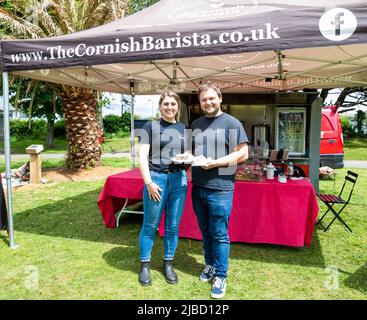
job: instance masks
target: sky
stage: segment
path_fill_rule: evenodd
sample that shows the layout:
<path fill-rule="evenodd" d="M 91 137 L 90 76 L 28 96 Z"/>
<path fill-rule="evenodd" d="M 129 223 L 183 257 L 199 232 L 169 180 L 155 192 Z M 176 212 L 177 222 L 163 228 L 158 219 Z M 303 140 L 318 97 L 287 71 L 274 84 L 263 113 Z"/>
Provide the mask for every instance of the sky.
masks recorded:
<path fill-rule="evenodd" d="M 158 111 L 159 95 L 136 95 L 135 98 L 135 114 L 139 115 L 141 119 L 147 119 L 155 116 Z M 121 95 L 117 94 L 107 94 L 111 102 L 110 106 L 104 110 L 103 115 L 104 116 L 107 114 L 112 114 L 121 115 Z M 341 89 L 332 89 L 329 93 L 325 101 L 328 103 L 335 103 L 340 93 Z M 344 113 L 343 115 L 352 116 L 359 110 L 367 111 L 367 107 L 363 106 L 355 106 L 355 110 Z M 348 100 L 352 100 L 349 97 Z"/>
<path fill-rule="evenodd" d="M 143 96 L 141 95 L 137 95 L 135 99 L 135 113 L 140 115 L 141 120 L 142 119 L 149 118 L 153 116 L 154 117 L 158 111 L 159 99 L 160 95 L 147 95 Z"/>
<path fill-rule="evenodd" d="M 140 117 L 140 119 L 147 119 L 155 116 L 158 111 L 159 95 L 136 95 L 135 98 L 135 105 L 134 103 L 135 114 L 138 114 Z M 111 101 L 110 105 L 103 110 L 102 116 L 109 114 L 114 114 L 120 116 L 122 108 L 121 107 L 121 100 L 122 96 L 119 94 L 105 94 Z"/>
<path fill-rule="evenodd" d="M 330 90 L 328 95 L 326 99 L 325 100 L 326 103 L 335 103 L 341 91 L 341 89 L 332 89 L 334 90 Z M 359 110 L 363 110 L 361 111 L 367 112 L 367 107 L 365 106 L 357 105 L 353 107 L 356 109 L 352 111 L 348 111 L 342 114 L 345 116 L 354 116 L 357 112 Z M 350 97 L 347 97 L 346 101 L 352 101 L 354 100 Z"/>

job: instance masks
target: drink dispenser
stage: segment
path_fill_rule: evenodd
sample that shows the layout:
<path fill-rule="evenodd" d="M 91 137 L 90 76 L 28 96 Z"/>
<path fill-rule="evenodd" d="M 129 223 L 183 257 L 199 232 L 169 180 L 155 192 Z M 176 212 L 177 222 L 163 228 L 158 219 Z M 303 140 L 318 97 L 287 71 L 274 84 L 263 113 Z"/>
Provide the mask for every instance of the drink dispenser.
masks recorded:
<path fill-rule="evenodd" d="M 264 125 L 254 125 L 252 128 L 252 145 L 255 149 L 262 150 L 263 147 L 267 145 L 268 147 L 269 143 L 270 133 L 270 129 L 269 125 L 268 125 L 262 124 Z"/>

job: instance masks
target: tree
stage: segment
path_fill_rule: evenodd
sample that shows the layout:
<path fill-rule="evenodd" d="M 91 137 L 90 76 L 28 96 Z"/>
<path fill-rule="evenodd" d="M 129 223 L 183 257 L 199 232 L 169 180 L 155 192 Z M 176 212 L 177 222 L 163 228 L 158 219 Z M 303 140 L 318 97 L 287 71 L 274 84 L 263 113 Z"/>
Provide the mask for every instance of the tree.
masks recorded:
<path fill-rule="evenodd" d="M 355 117 L 355 130 L 357 131 L 357 135 L 360 137 L 363 137 L 364 135 L 364 129 L 366 117 L 365 111 L 364 113 L 362 110 L 358 110 Z"/>
<path fill-rule="evenodd" d="M 45 144 L 48 147 L 52 147 L 54 142 L 54 136 L 53 136 L 55 120 L 57 116 L 63 116 L 61 98 L 54 89 L 50 88 L 47 83 L 23 78 L 19 77 L 20 78 L 13 77 L 13 78 L 10 84 L 10 91 L 16 93 L 11 96 L 10 101 L 15 108 L 16 113 L 20 109 L 24 114 L 28 115 L 29 119 L 33 117 L 47 118 L 47 134 Z M 31 126 L 31 121 L 29 123 Z"/>
<path fill-rule="evenodd" d="M 130 0 L 129 3 L 126 14 L 129 15 L 137 12 L 141 10 L 158 2 L 160 0 Z"/>
<path fill-rule="evenodd" d="M 356 106 L 367 106 L 367 87 L 354 87 L 352 88 L 341 88 L 340 93 L 335 103 L 338 107 L 338 112 L 342 113 L 356 109 Z M 365 135 L 366 117 L 366 113 L 362 110 L 358 110 L 353 119 L 342 118 L 342 122 L 343 132 L 346 136 L 357 136 L 362 137 Z M 328 94 L 331 89 L 323 89 L 320 96 L 325 101 Z"/>
<path fill-rule="evenodd" d="M 367 87 L 356 87 L 350 88 L 346 87 L 348 88 L 343 88 L 339 89 L 341 90 L 337 100 L 336 100 L 335 104 L 339 106 L 339 108 L 352 108 L 355 106 L 360 105 L 367 106 Z M 320 96 L 323 100 L 325 102 L 329 92 L 332 89 L 322 89 Z"/>
<path fill-rule="evenodd" d="M 14 0 L 10 1 L 0 1 L 0 36 L 7 39 L 11 38 L 18 39 L 49 37 L 66 34 L 98 26 L 120 18 L 124 15 L 129 0 L 112 0 L 108 1 L 96 0 L 40 0 Z M 49 84 L 48 86 L 55 90 L 62 99 L 65 118 L 68 146 L 68 152 L 66 162 L 66 166 L 70 168 L 83 168 L 100 164 L 101 154 L 101 147 L 98 141 L 99 126 L 97 113 L 97 92 L 94 90 L 57 84 Z"/>

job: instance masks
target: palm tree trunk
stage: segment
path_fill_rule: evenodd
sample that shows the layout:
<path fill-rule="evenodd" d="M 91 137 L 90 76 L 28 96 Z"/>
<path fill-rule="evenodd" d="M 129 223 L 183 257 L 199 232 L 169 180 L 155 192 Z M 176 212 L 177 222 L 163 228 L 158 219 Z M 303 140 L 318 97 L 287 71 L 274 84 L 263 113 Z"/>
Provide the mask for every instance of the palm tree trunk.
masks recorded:
<path fill-rule="evenodd" d="M 98 140 L 99 124 L 96 115 L 96 109 L 97 101 L 96 92 L 88 89 L 74 88 L 67 87 L 61 94 L 63 101 L 63 109 L 65 116 L 65 121 L 68 145 L 68 152 L 66 162 L 66 167 L 73 169 L 82 169 L 89 166 L 94 167 L 100 165 L 101 155 L 101 147 Z"/>

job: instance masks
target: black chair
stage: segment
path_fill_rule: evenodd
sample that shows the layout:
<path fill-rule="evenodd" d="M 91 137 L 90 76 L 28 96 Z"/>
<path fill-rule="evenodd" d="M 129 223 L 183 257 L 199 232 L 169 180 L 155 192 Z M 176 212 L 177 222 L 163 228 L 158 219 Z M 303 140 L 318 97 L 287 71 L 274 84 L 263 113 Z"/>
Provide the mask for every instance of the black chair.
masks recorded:
<path fill-rule="evenodd" d="M 343 220 L 340 215 L 343 210 L 348 204 L 351 198 L 358 175 L 351 171 L 347 171 L 347 174 L 339 195 L 328 194 L 324 194 L 318 193 L 317 195 L 320 200 L 325 203 L 328 208 L 322 217 L 317 221 L 317 225 L 320 225 L 323 229 L 326 232 L 334 221 L 337 219 L 351 232 L 353 231 L 349 227 Z M 333 213 L 335 217 L 333 219 L 326 228 L 322 225 L 322 221 L 329 211 Z M 339 207 L 339 211 L 334 210 L 334 205 L 342 205 L 342 207 Z M 349 189 L 349 195 L 347 194 Z M 347 189 L 345 187 L 348 185 Z M 346 196 L 348 197 L 346 201 Z"/>

